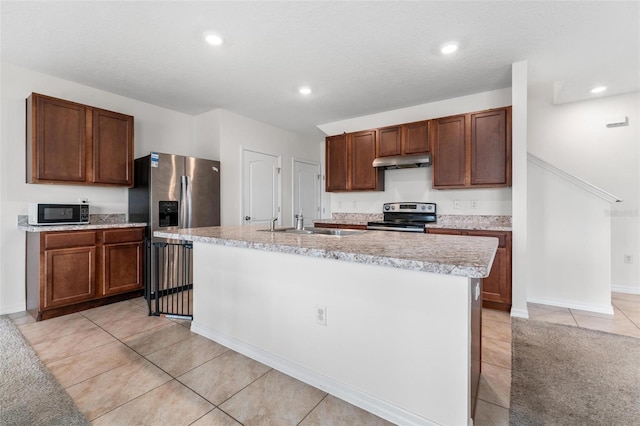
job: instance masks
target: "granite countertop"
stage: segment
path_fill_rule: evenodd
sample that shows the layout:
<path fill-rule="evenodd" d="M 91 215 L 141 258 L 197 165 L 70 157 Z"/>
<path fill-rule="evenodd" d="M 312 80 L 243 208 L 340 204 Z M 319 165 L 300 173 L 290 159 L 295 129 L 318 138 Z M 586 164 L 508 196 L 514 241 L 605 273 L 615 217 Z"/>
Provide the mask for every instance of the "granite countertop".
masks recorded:
<path fill-rule="evenodd" d="M 315 234 L 301 234 L 263 231 L 266 226 L 228 226 L 185 229 L 173 232 L 165 231 L 155 231 L 153 236 L 236 247 L 240 247 L 339 260 L 419 271 L 477 278 L 488 277 L 497 248 L 498 240 L 494 238 L 431 234 L 394 232 L 366 231 L 356 235 L 338 236 Z"/>
<path fill-rule="evenodd" d="M 86 225 L 28 225 L 28 215 L 22 215 L 18 216 L 18 230 L 29 232 L 42 232 L 65 231 L 87 230 L 119 228 L 140 227 L 146 227 L 147 223 L 132 223 L 126 222 L 126 214 L 90 214 L 90 223 Z"/>
<path fill-rule="evenodd" d="M 455 229 L 466 230 L 505 231 L 512 232 L 511 216 L 489 215 L 438 215 L 436 223 L 426 224 L 427 228 Z M 382 214 L 341 213 L 343 214 L 334 214 L 333 219 L 324 219 L 314 220 L 314 223 L 321 224 L 334 224 L 348 226 L 366 226 L 368 221 L 381 221 L 383 218 Z"/>

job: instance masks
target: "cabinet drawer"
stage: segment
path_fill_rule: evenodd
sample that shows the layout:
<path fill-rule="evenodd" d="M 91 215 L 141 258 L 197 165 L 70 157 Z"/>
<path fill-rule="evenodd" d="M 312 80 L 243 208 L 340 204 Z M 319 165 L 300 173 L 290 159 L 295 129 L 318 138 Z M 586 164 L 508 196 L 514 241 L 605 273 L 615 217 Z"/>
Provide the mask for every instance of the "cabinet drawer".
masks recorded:
<path fill-rule="evenodd" d="M 45 233 L 44 238 L 44 249 L 49 250 L 49 249 L 64 248 L 96 245 L 96 231 L 72 231 L 74 232 Z"/>
<path fill-rule="evenodd" d="M 144 228 L 126 228 L 122 229 L 115 229 L 103 231 L 102 240 L 104 244 L 109 244 L 129 242 L 138 242 L 144 240 Z"/>

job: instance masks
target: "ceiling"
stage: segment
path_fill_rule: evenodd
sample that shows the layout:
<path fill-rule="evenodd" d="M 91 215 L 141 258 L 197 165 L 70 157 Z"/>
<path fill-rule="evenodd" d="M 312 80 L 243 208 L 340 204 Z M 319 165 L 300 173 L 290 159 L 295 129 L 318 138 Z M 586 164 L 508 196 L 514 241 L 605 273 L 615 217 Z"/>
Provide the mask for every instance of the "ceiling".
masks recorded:
<path fill-rule="evenodd" d="M 595 1 L 589 2 L 549 1 L 373 1 L 297 1 L 293 2 L 199 1 L 103 1 L 5 1 L 0 2 L 1 26 L 1 56 L 3 61 L 124 96 L 193 115 L 221 108 L 308 136 L 321 136 L 316 125 L 511 86 L 511 63 L 527 60 L 530 84 L 547 83 L 554 87 L 557 104 L 590 98 L 589 88 L 601 84 L 609 86 L 605 96 L 640 91 L 640 2 Z M 220 48 L 203 43 L 202 32 L 213 29 L 224 37 L 225 42 Z M 460 50 L 447 58 L 439 53 L 440 44 L 452 39 L 460 42 Z M 305 97 L 296 92 L 300 85 L 311 85 L 314 93 Z"/>

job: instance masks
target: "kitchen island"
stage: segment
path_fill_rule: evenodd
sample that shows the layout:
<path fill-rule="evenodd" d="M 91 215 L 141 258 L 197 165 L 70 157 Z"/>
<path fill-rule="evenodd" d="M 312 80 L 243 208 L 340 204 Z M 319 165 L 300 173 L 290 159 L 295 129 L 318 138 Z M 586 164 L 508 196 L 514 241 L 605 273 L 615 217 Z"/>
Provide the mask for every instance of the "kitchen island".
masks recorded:
<path fill-rule="evenodd" d="M 497 246 L 497 239 L 491 238 L 367 231 L 356 235 L 340 236 L 261 231 L 264 227 L 235 226 L 187 229 L 173 232 L 156 232 L 155 236 L 192 241 L 194 245 L 194 312 L 193 331 L 398 424 L 423 424 L 470 425 L 480 365 L 480 305 L 481 279 L 489 273 Z"/>

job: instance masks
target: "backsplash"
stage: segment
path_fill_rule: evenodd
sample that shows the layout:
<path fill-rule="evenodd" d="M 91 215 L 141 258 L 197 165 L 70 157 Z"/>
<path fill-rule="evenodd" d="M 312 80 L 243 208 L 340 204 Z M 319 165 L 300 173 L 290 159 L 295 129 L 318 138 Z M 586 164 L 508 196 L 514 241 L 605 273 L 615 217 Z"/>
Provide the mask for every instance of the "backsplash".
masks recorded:
<path fill-rule="evenodd" d="M 126 214 L 90 214 L 90 224 L 118 224 L 127 222 Z M 28 215 L 18 215 L 18 226 L 28 226 Z"/>

